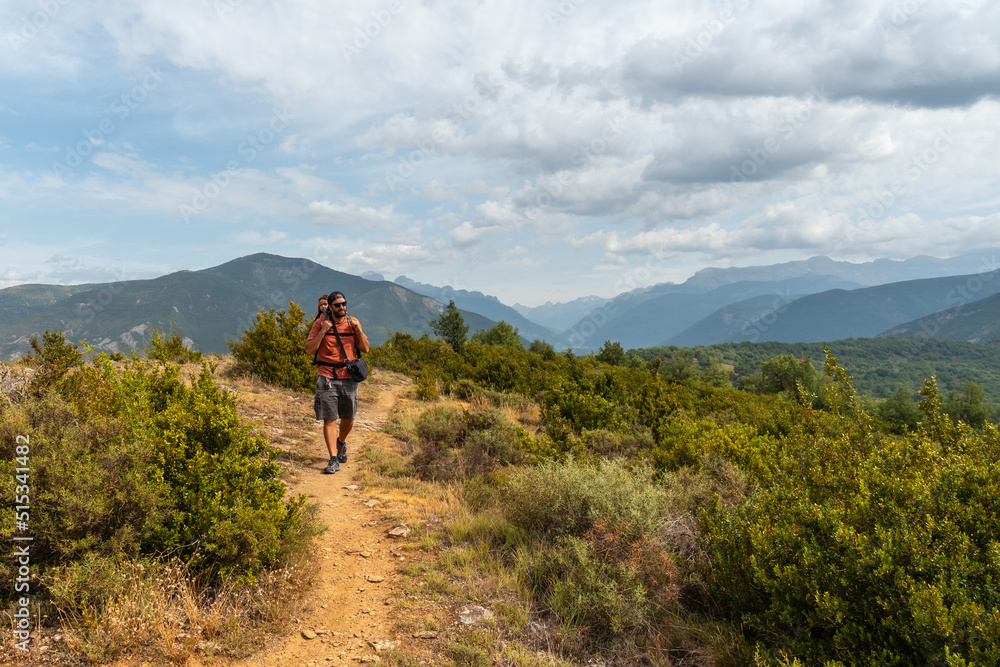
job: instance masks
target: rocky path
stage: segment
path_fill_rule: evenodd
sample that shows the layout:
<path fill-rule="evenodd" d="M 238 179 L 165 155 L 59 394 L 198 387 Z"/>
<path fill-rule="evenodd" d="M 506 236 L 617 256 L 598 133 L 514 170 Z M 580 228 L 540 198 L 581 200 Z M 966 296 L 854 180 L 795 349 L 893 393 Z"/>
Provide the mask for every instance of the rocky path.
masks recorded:
<path fill-rule="evenodd" d="M 321 665 L 354 665 L 375 662 L 379 652 L 399 647 L 391 614 L 396 597 L 400 595 L 398 568 L 408 557 L 389 534 L 395 524 L 384 519 L 380 501 L 367 495 L 355 481 L 360 451 L 390 437 L 380 431 L 403 385 L 397 383 L 367 383 L 361 386 L 358 419 L 348 441 L 348 462 L 334 475 L 320 474 L 326 462 L 326 451 L 320 427 L 313 422 L 311 434 L 303 433 L 299 450 L 315 452 L 314 460 L 296 466 L 289 484 L 291 493 L 304 493 L 321 508 L 319 518 L 328 530 L 318 538 L 321 570 L 307 599 L 306 608 L 294 629 L 283 640 L 248 659 L 232 663 L 241 667 L 291 667 Z M 308 408 L 311 412 L 311 397 L 307 397 Z"/>

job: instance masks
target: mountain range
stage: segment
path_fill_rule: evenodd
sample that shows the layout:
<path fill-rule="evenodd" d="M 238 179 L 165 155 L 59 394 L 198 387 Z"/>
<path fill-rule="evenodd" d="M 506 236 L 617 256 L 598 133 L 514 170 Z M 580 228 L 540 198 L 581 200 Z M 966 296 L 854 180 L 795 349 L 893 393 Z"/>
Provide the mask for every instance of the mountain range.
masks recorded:
<path fill-rule="evenodd" d="M 453 299 L 473 333 L 503 320 L 518 328 L 524 340 L 545 339 L 561 350 L 570 347 L 581 354 L 598 350 L 607 340 L 619 342 L 627 349 L 668 345 L 691 346 L 743 341 L 815 342 L 857 337 L 925 335 L 990 343 L 1000 337 L 1000 278 L 994 279 L 997 253 L 986 250 L 945 260 L 923 257 L 899 262 L 887 260 L 856 264 L 821 257 L 769 266 L 702 270 L 683 283 L 660 283 L 607 298 L 588 296 L 569 303 L 511 307 L 484 293 L 418 283 L 403 276 L 390 283 L 377 274 L 349 275 L 307 260 L 261 253 L 199 271 L 181 271 L 153 279 L 69 286 L 22 285 L 0 290 L 0 357 L 11 358 L 27 352 L 29 339 L 47 330 L 62 330 L 70 341 L 84 340 L 94 347 L 115 351 L 140 346 L 152 327 L 177 333 L 191 346 L 205 352 L 228 352 L 227 342 L 249 327 L 258 308 L 286 310 L 291 300 L 312 316 L 318 295 L 337 289 L 347 293 L 350 313 L 360 319 L 374 346 L 382 343 L 397 330 L 419 336 L 432 333 L 428 323 Z"/>
<path fill-rule="evenodd" d="M 804 260 L 766 266 L 703 269 L 681 284 L 663 283 L 618 295 L 584 317 L 562 333 L 562 340 L 580 352 L 596 351 L 607 340 L 618 341 L 627 349 L 667 345 L 692 346 L 744 340 L 805 342 L 877 335 L 883 330 L 928 313 L 915 305 L 921 303 L 936 310 L 957 304 L 944 301 L 941 294 L 921 294 L 923 288 L 936 289 L 932 283 L 912 283 L 895 294 L 897 299 L 912 299 L 913 305 L 900 310 L 884 300 L 880 305 L 865 301 L 872 295 L 863 291 L 867 287 L 968 274 L 975 285 L 976 276 L 992 276 L 1000 260 L 1000 250 L 983 249 L 957 257 L 942 259 L 923 256 L 901 261 L 882 259 L 866 263 L 843 262 L 820 256 Z M 807 311 L 809 303 L 823 303 L 835 326 L 827 330 L 809 324 Z M 834 291 L 849 293 L 803 304 L 792 310 L 792 304 L 805 296 Z M 989 296 L 990 289 L 980 289 L 968 299 Z M 870 325 L 876 321 L 886 326 L 873 334 Z M 773 327 L 779 314 L 782 325 Z M 956 282 L 953 288 L 969 290 Z"/>
<path fill-rule="evenodd" d="M 29 338 L 39 338 L 45 330 L 62 330 L 69 341 L 84 340 L 96 348 L 117 351 L 139 346 L 152 327 L 180 335 L 188 345 L 204 352 L 228 353 L 227 342 L 249 327 L 258 309 L 288 309 L 290 301 L 297 303 L 308 315 L 315 315 L 318 296 L 336 289 L 348 295 L 348 312 L 360 320 L 373 345 L 379 345 L 397 330 L 417 335 L 432 334 L 429 323 L 444 307 L 437 301 L 387 281 L 372 281 L 334 270 L 311 261 L 259 253 L 200 271 L 182 271 L 152 279 L 66 287 L 42 285 L 21 285 L 0 291 L 0 357 L 13 358 L 29 350 Z M 492 326 L 494 322 L 476 313 L 461 311 L 472 331 Z"/>

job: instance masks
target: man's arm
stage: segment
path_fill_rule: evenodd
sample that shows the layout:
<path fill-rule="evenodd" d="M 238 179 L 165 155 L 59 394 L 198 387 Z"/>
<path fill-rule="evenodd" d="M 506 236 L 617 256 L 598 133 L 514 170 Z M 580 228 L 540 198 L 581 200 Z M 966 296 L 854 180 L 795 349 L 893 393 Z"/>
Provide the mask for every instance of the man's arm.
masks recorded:
<path fill-rule="evenodd" d="M 362 353 L 367 353 L 370 349 L 370 344 L 366 335 L 363 331 L 360 322 L 355 318 L 351 316 L 351 320 L 355 327 L 357 333 L 356 348 Z"/>
<path fill-rule="evenodd" d="M 305 350 L 308 354 L 313 355 L 316 353 L 320 346 L 326 333 L 328 332 L 332 325 L 328 319 L 324 318 L 320 324 L 320 328 L 317 330 L 311 330 L 310 334 L 305 343 Z"/>

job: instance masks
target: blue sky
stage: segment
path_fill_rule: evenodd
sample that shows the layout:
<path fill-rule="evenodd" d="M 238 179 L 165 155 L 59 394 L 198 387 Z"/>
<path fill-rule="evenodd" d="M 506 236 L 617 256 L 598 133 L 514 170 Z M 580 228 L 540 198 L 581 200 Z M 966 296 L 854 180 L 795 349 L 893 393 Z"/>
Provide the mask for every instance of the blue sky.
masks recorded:
<path fill-rule="evenodd" d="M 181 269 L 203 269 L 256 251 L 308 258 L 349 273 L 373 272 L 483 292 L 527 305 L 614 293 L 663 281 L 681 282 L 702 267 L 766 264 L 824 254 L 843 261 L 953 255 L 1000 244 L 1000 168 L 996 159 L 1000 112 L 1000 2 L 897 0 L 886 2 L 684 2 L 359 0 L 354 2 L 235 0 L 6 0 L 0 14 L 0 288 L 28 282 L 71 283 L 153 277 Z"/>

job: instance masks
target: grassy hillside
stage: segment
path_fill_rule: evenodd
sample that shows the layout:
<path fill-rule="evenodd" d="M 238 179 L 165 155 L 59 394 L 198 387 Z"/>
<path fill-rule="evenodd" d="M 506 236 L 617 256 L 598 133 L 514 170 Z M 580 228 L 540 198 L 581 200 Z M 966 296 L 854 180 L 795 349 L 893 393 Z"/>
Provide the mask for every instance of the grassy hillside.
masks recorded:
<path fill-rule="evenodd" d="M 26 284 L 0 290 L 0 324 L 16 321 L 35 314 L 61 300 L 78 293 L 88 291 L 94 287 L 90 285 L 74 285 L 70 286 L 52 285 Z"/>
<path fill-rule="evenodd" d="M 1000 295 L 994 295 L 983 299 L 932 314 L 923 318 L 902 324 L 883 333 L 880 337 L 914 336 L 966 341 L 976 343 L 994 343 L 1000 340 Z"/>

